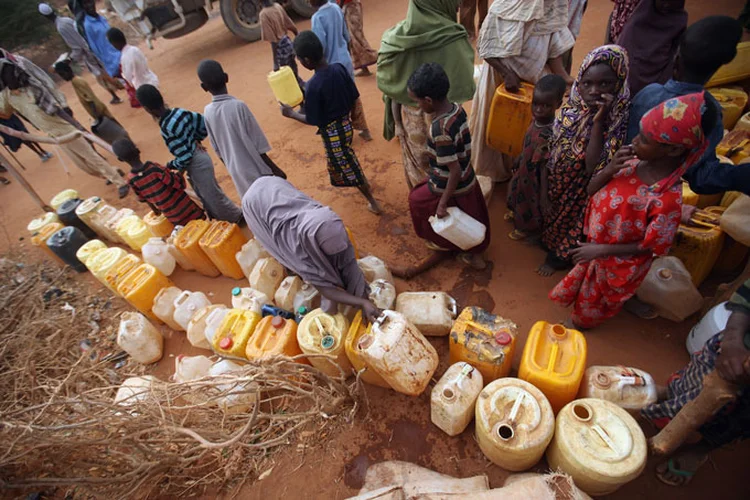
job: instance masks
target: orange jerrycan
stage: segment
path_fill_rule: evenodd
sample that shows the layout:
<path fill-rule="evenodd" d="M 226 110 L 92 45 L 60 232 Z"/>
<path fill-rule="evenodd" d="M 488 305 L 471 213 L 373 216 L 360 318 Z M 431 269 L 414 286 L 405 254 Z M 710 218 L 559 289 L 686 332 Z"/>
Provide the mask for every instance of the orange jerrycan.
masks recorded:
<path fill-rule="evenodd" d="M 523 352 L 518 375 L 520 379 L 527 381 L 539 388 L 548 399 L 555 413 L 576 397 L 586 367 L 587 347 L 585 337 L 577 330 L 567 329 L 563 326 L 540 321 L 533 326 L 530 332 Z"/>
<path fill-rule="evenodd" d="M 31 238 L 32 245 L 40 248 L 55 260 L 61 263 L 61 259 L 50 250 L 46 243 L 49 238 L 56 232 L 65 227 L 64 225 L 58 222 L 51 222 L 41 227 L 37 233 Z"/>
<path fill-rule="evenodd" d="M 345 345 L 345 352 L 355 372 L 359 372 L 364 369 L 360 377 L 365 383 L 386 388 L 390 388 L 390 386 L 379 374 L 369 367 L 362 357 L 358 346 L 358 342 L 363 335 L 371 332 L 371 325 L 363 320 L 362 312 L 358 311 L 353 319 L 346 338 Z"/>
<path fill-rule="evenodd" d="M 246 356 L 249 360 L 266 358 L 274 356 L 282 356 L 293 357 L 303 354 L 297 342 L 297 322 L 285 319 L 279 316 L 267 316 L 260 321 L 257 326 L 254 333 L 247 344 L 245 352 Z M 306 364 L 309 364 L 306 359 L 301 358 L 296 361 Z"/>
<path fill-rule="evenodd" d="M 692 276 L 693 284 L 697 287 L 708 277 L 722 251 L 725 236 L 720 227 L 720 216 L 700 209 L 695 212 L 689 224 L 680 224 L 678 231 L 670 251 L 670 255 L 678 257 L 683 263 Z"/>
<path fill-rule="evenodd" d="M 104 279 L 105 285 L 117 294 L 121 295 L 118 290 L 119 286 L 132 271 L 142 263 L 141 259 L 135 255 L 128 253 L 122 257 L 113 265 L 106 272 Z"/>
<path fill-rule="evenodd" d="M 224 221 L 214 221 L 199 240 L 199 246 L 223 275 L 235 279 L 241 279 L 245 277 L 242 269 L 236 258 L 236 254 L 241 250 L 243 246 L 248 240 L 242 233 L 238 225 L 236 224 Z"/>
<path fill-rule="evenodd" d="M 143 219 L 143 220 L 151 233 L 154 237 L 165 238 L 169 237 L 175 227 L 163 214 L 155 215 L 153 211 L 149 211 Z"/>
<path fill-rule="evenodd" d="M 283 66 L 277 71 L 270 72 L 267 77 L 268 82 L 277 101 L 284 104 L 294 107 L 303 102 L 303 96 L 299 84 L 291 68 L 287 66 Z"/>
<path fill-rule="evenodd" d="M 515 348 L 517 326 L 511 321 L 477 307 L 467 307 L 461 313 L 456 320 L 451 330 L 450 337 L 450 351 L 449 361 L 451 365 L 463 360 L 475 367 L 482 375 L 485 384 L 502 377 L 507 377 L 510 372 Z"/>
<path fill-rule="evenodd" d="M 174 285 L 171 281 L 153 266 L 149 264 L 141 264 L 128 274 L 118 286 L 118 291 L 125 299 L 130 304 L 150 319 L 161 323 L 161 321 L 152 311 L 155 299 L 161 290 L 168 287 L 173 287 Z"/>
<path fill-rule="evenodd" d="M 517 93 L 509 92 L 503 83 L 497 88 L 490 107 L 488 124 L 486 131 L 486 142 L 490 147 L 510 156 L 517 156 L 522 150 L 525 134 L 532 121 L 532 114 L 531 105 L 534 88 L 532 84 L 522 82 Z"/>
<path fill-rule="evenodd" d="M 216 277 L 221 274 L 219 270 L 213 263 L 200 246 L 200 238 L 209 230 L 210 223 L 205 220 L 193 220 L 180 230 L 174 240 L 174 245 L 180 252 L 200 274 L 210 277 Z"/>
<path fill-rule="evenodd" d="M 242 359 L 246 359 L 246 347 L 256 328 L 261 319 L 261 315 L 254 312 L 245 310 L 231 309 L 227 313 L 217 330 L 213 338 L 213 350 L 218 354 L 222 356 Z"/>

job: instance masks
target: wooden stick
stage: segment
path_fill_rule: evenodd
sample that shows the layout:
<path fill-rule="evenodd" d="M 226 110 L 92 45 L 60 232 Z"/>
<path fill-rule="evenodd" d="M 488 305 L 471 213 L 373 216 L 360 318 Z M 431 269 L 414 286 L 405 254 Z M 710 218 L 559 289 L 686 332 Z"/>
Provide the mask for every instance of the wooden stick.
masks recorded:
<path fill-rule="evenodd" d="M 716 293 L 712 299 L 707 299 L 701 314 L 705 314 L 709 309 L 722 302 L 728 301 L 736 290 L 746 281 L 750 278 L 750 259 L 745 268 L 737 278 L 731 282 L 719 285 Z"/>
<path fill-rule="evenodd" d="M 18 170 L 0 153 L 0 162 L 11 174 L 26 191 L 41 209 L 48 212 L 55 212 L 52 208 L 43 201 L 33 188 L 24 178 Z"/>
<path fill-rule="evenodd" d="M 83 137 L 101 147 L 107 151 L 113 153 L 111 146 L 100 138 L 88 132 L 77 130 L 65 135 L 56 137 L 42 136 L 38 136 L 27 133 L 21 132 L 6 126 L 0 125 L 0 131 L 6 134 L 23 140 L 41 143 L 61 145 L 73 141 L 79 137 Z"/>

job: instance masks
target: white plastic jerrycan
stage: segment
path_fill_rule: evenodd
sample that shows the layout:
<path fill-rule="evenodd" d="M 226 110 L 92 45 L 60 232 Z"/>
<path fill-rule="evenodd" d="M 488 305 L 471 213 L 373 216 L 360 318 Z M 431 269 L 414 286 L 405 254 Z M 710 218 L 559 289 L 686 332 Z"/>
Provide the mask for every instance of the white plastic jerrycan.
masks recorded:
<path fill-rule="evenodd" d="M 262 314 L 262 306 L 268 304 L 274 304 L 265 293 L 259 291 L 249 287 L 242 288 L 238 287 L 232 288 L 232 297 L 231 302 L 233 308 L 252 311 L 258 314 Z"/>
<path fill-rule="evenodd" d="M 286 272 L 283 266 L 272 257 L 267 257 L 258 260 L 248 279 L 250 287 L 267 295 L 269 298 L 274 297 L 276 290 L 286 276 Z"/>
<path fill-rule="evenodd" d="M 203 378 L 209 376 L 209 371 L 213 364 L 211 359 L 203 355 L 195 356 L 187 356 L 180 354 L 175 359 L 175 372 L 173 376 L 174 381 L 178 383 L 182 383 Z"/>
<path fill-rule="evenodd" d="M 117 341 L 118 345 L 136 361 L 143 364 L 151 364 L 161 359 L 163 352 L 163 338 L 159 331 L 140 313 L 126 312 L 122 314 L 118 332 Z"/>
<path fill-rule="evenodd" d="M 183 330 L 187 330 L 188 325 L 193 316 L 201 309 L 212 304 L 207 296 L 201 292 L 196 292 L 184 291 L 175 299 L 174 304 L 175 309 L 174 314 L 174 320 Z"/>
<path fill-rule="evenodd" d="M 375 306 L 382 310 L 389 309 L 393 309 L 396 298 L 396 290 L 393 284 L 383 279 L 379 279 L 370 283 L 370 291 L 369 298 Z"/>
<path fill-rule="evenodd" d="M 432 336 L 444 336 L 449 334 L 457 313 L 457 305 L 455 299 L 443 292 L 406 292 L 399 295 L 396 301 L 396 310 L 401 313 L 425 335 Z"/>
<path fill-rule="evenodd" d="M 184 226 L 176 226 L 172 233 L 166 241 L 170 255 L 172 255 L 179 267 L 186 271 L 191 271 L 195 269 L 195 267 L 190 261 L 182 252 L 182 251 L 173 244 L 179 232 Z"/>
<path fill-rule="evenodd" d="M 393 276 L 384 261 L 374 256 L 367 256 L 358 260 L 358 265 L 365 276 L 366 281 L 371 282 L 380 279 L 393 283 Z"/>
<path fill-rule="evenodd" d="M 304 282 L 297 276 L 287 276 L 281 283 L 275 293 L 274 300 L 276 306 L 287 311 L 294 312 L 294 300 L 297 294 L 300 290 Z"/>
<path fill-rule="evenodd" d="M 297 312 L 302 307 L 306 308 L 308 312 L 317 309 L 320 305 L 320 295 L 317 289 L 312 285 L 308 283 L 303 283 L 300 289 L 294 297 L 293 306 L 293 312 Z"/>
<path fill-rule="evenodd" d="M 681 322 L 701 308 L 703 303 L 703 297 L 693 283 L 691 275 L 679 258 L 671 256 L 657 258 L 653 263 L 645 279 L 637 291 L 637 297 L 642 301 L 653 306 L 659 315 L 672 321 Z"/>
<path fill-rule="evenodd" d="M 461 210 L 456 207 L 450 207 L 447 209 L 448 215 L 442 219 L 435 216 L 429 218 L 430 225 L 435 233 L 449 241 L 461 249 L 467 251 L 481 244 L 484 240 L 486 232 L 486 226 Z"/>
<path fill-rule="evenodd" d="M 242 246 L 240 251 L 236 253 L 236 259 L 246 277 L 249 278 L 258 260 L 265 258 L 270 256 L 257 239 L 251 239 Z"/>
<path fill-rule="evenodd" d="M 204 332 L 205 338 L 209 345 L 209 347 L 213 346 L 213 340 L 226 315 L 231 310 L 227 308 L 217 308 L 209 313 L 205 320 L 205 325 Z"/>
<path fill-rule="evenodd" d="M 463 432 L 469 424 L 474 416 L 476 401 L 483 387 L 483 379 L 481 373 L 466 362 L 458 362 L 448 368 L 443 376 L 434 387 L 431 394 L 431 419 L 434 424 L 450 436 L 455 436 Z"/>
<path fill-rule="evenodd" d="M 174 315 L 175 309 L 174 302 L 183 292 L 182 290 L 176 287 L 168 287 L 162 289 L 155 297 L 152 311 L 157 318 L 158 318 L 171 328 L 177 331 L 181 331 L 185 330 L 174 320 Z"/>
<path fill-rule="evenodd" d="M 580 398 L 596 398 L 606 400 L 616 404 L 622 408 L 633 411 L 639 410 L 657 401 L 657 390 L 656 385 L 651 375 L 641 370 L 622 366 L 591 366 L 586 369 L 579 394 Z"/>
<path fill-rule="evenodd" d="M 226 383 L 217 385 L 217 389 L 226 395 L 221 396 L 218 400 L 218 406 L 228 413 L 238 413 L 247 412 L 256 400 L 256 393 L 251 390 L 253 386 L 248 382 L 242 382 L 233 377 L 232 373 L 243 369 L 242 365 L 226 359 L 217 362 L 209 369 L 209 376 L 226 379 Z"/>
<path fill-rule="evenodd" d="M 169 245 L 160 238 L 149 238 L 147 243 L 141 249 L 144 262 L 152 265 L 166 276 L 169 276 L 173 273 L 176 266 L 176 260 L 173 255 L 169 252 Z"/>
<path fill-rule="evenodd" d="M 194 347 L 207 350 L 213 350 L 207 341 L 205 332 L 206 328 L 206 321 L 211 312 L 216 309 L 227 309 L 225 305 L 221 304 L 215 304 L 199 309 L 188 324 L 187 335 L 188 340 Z"/>
<path fill-rule="evenodd" d="M 140 402 L 148 400 L 151 396 L 154 383 L 159 381 L 157 378 L 151 375 L 143 375 L 145 376 L 131 377 L 126 379 L 120 385 L 114 398 L 114 403 L 123 406 L 132 406 Z"/>
<path fill-rule="evenodd" d="M 706 313 L 703 317 L 691 330 L 686 340 L 686 346 L 689 353 L 692 354 L 701 351 L 708 340 L 718 333 L 724 330 L 731 315 L 731 311 L 726 308 L 727 302 L 722 302 L 714 307 Z"/>

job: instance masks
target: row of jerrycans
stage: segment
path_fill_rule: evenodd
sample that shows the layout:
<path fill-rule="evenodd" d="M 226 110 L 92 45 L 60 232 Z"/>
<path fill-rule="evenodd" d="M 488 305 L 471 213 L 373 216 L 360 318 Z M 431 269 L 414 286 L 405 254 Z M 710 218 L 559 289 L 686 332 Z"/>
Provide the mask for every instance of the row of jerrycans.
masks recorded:
<path fill-rule="evenodd" d="M 241 231 L 238 225 L 224 221 L 193 220 L 181 228 L 177 228 L 167 243 L 171 246 L 170 252 L 184 270 L 194 270 L 208 277 L 216 277 L 221 274 L 234 279 L 241 279 L 244 275 L 243 271 L 235 256 L 242 247 L 248 240 Z"/>

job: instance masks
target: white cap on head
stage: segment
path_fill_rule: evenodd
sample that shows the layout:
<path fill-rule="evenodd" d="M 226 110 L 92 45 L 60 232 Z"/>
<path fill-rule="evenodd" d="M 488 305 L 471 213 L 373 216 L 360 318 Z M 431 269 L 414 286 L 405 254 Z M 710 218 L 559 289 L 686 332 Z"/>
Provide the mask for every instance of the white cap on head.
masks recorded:
<path fill-rule="evenodd" d="M 46 16 L 54 13 L 53 9 L 52 8 L 49 4 L 45 3 L 40 3 L 38 6 L 39 13 Z"/>

